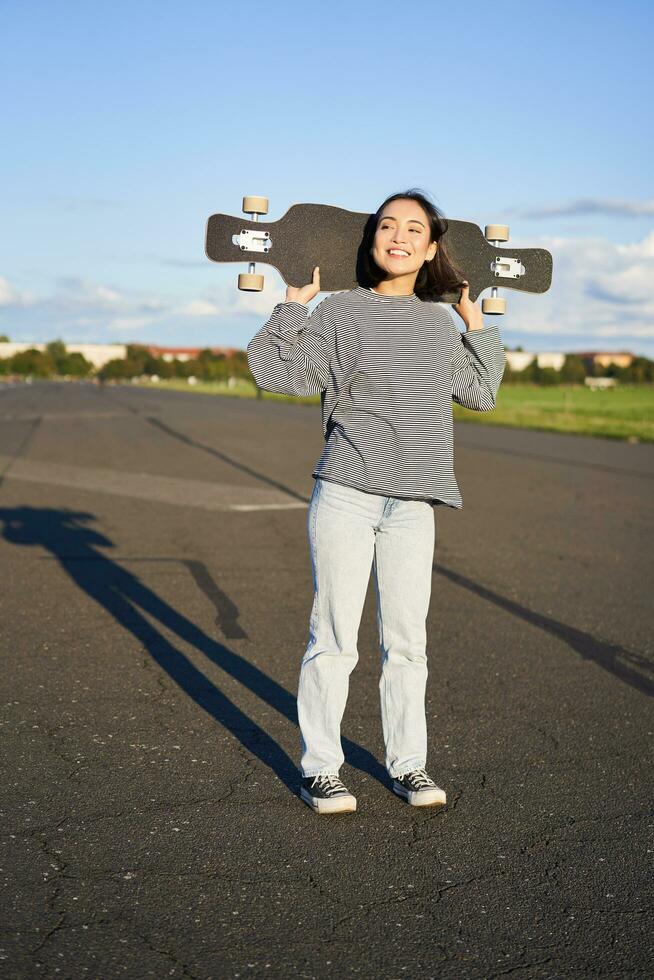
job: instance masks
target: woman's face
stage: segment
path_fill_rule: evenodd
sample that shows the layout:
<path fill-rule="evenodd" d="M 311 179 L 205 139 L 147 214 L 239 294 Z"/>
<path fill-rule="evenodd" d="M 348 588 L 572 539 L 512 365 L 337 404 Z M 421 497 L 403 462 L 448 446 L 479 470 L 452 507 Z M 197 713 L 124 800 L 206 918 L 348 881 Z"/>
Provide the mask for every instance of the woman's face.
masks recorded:
<path fill-rule="evenodd" d="M 416 202 L 410 199 L 395 199 L 385 206 L 379 219 L 373 243 L 372 255 L 379 268 L 384 271 L 386 279 L 395 279 L 407 276 L 415 278 L 425 261 L 430 261 L 434 256 L 438 246 L 436 242 L 430 242 L 430 231 L 429 220 L 422 207 Z"/>

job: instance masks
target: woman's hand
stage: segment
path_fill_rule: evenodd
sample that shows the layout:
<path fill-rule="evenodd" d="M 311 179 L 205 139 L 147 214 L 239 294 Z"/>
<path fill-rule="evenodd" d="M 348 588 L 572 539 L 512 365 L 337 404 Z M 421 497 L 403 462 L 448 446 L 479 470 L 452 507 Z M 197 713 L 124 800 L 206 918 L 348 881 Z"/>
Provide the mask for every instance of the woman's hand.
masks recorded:
<path fill-rule="evenodd" d="M 320 266 L 315 266 L 313 273 L 313 278 L 308 286 L 286 286 L 286 303 L 309 303 L 320 291 Z"/>
<path fill-rule="evenodd" d="M 482 329 L 484 326 L 482 312 L 478 303 L 471 302 L 469 298 L 469 285 L 467 281 L 464 281 L 460 301 L 456 304 L 452 304 L 453 308 L 462 319 L 466 325 L 467 330 Z"/>
<path fill-rule="evenodd" d="M 303 304 L 308 304 L 320 291 L 320 280 L 319 267 L 315 266 L 313 272 L 312 283 L 302 287 L 297 287 L 287 286 L 286 297 L 286 302 L 294 301 Z"/>

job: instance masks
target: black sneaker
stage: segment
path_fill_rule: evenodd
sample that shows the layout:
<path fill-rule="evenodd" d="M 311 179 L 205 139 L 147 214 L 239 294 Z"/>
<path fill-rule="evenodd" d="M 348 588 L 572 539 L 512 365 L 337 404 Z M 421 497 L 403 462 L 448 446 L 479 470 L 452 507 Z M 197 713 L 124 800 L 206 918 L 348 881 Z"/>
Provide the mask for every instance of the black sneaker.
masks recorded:
<path fill-rule="evenodd" d="M 424 768 L 419 768 L 399 777 L 394 777 L 392 787 L 394 792 L 407 800 L 411 806 L 423 806 L 444 805 L 446 801 L 446 794 L 427 774 Z"/>
<path fill-rule="evenodd" d="M 313 810 L 319 813 L 351 812 L 356 810 L 356 799 L 346 788 L 337 775 L 325 774 L 302 778 L 301 797 Z"/>

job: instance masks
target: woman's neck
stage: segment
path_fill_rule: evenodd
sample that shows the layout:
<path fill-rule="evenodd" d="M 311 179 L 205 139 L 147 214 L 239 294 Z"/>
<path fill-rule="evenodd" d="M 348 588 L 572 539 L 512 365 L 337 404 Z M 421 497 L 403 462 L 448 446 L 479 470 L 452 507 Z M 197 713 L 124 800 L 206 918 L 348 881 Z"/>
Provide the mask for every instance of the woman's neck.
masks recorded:
<path fill-rule="evenodd" d="M 396 279 L 383 280 L 376 285 L 372 291 L 384 296 L 410 296 L 414 295 L 415 275 L 408 277 L 403 277 Z"/>
<path fill-rule="evenodd" d="M 372 292 L 374 292 L 380 295 L 402 297 L 411 296 L 416 294 L 414 292 L 408 293 L 398 292 L 387 290 L 380 290 L 379 286 L 380 284 L 375 288 L 370 287 Z"/>

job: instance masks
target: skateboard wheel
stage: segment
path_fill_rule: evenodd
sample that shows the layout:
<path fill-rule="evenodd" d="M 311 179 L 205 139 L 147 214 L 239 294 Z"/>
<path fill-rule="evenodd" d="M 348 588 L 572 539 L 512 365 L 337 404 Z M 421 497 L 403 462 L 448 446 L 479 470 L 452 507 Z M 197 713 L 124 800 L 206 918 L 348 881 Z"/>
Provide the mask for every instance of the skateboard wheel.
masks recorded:
<path fill-rule="evenodd" d="M 482 299 L 482 313 L 494 315 L 503 315 L 506 311 L 506 300 L 498 297 L 490 297 Z"/>
<path fill-rule="evenodd" d="M 245 196 L 243 199 L 243 204 L 242 209 L 244 213 L 263 214 L 267 214 L 269 202 L 268 198 L 255 196 Z"/>
<path fill-rule="evenodd" d="M 263 290 L 264 284 L 264 276 L 262 275 L 249 273 L 243 273 L 238 275 L 238 287 L 240 290 L 251 291 L 259 291 Z"/>
<path fill-rule="evenodd" d="M 485 238 L 489 241 L 507 241 L 509 238 L 509 226 L 507 225 L 495 224 L 485 225 Z"/>

